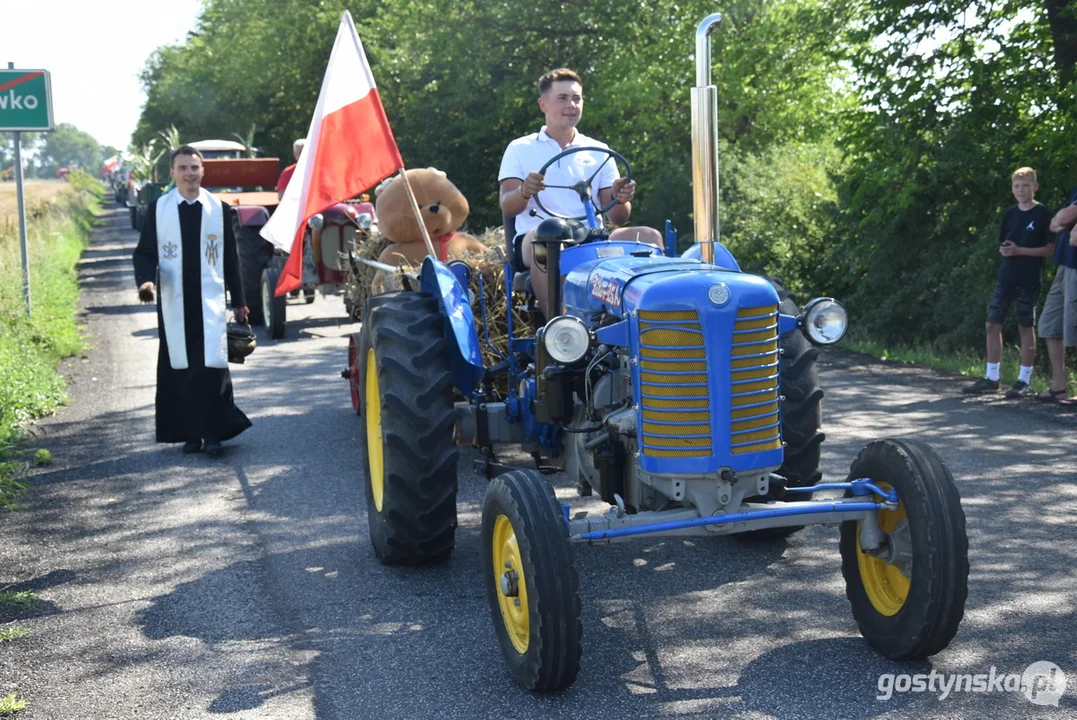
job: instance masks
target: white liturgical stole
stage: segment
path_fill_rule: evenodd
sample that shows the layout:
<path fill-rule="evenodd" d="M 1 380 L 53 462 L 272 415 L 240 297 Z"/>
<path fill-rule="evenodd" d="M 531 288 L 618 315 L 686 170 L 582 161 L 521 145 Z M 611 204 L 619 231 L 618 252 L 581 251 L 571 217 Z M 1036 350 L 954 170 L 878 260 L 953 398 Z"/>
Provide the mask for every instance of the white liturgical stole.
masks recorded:
<path fill-rule="evenodd" d="M 215 368 L 227 368 L 226 307 L 224 275 L 224 215 L 221 201 L 200 187 L 199 198 L 202 208 L 200 254 L 202 309 L 201 318 L 203 325 L 205 366 Z M 176 188 L 159 198 L 156 204 L 156 220 L 160 299 L 170 364 L 173 369 L 185 369 L 189 367 L 188 352 L 194 350 L 185 346 L 184 288 L 182 280 L 183 248 L 179 218 L 179 204 L 182 200 Z"/>

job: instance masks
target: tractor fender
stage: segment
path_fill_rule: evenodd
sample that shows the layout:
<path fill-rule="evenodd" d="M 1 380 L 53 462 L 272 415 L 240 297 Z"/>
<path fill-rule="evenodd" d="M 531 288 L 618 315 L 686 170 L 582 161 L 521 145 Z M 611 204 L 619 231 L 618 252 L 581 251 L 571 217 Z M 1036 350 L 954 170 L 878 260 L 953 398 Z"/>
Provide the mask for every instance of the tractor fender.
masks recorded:
<path fill-rule="evenodd" d="M 265 225 L 269 219 L 269 214 L 265 207 L 257 206 L 234 206 L 238 221 L 239 226 L 244 227 L 251 227 L 258 228 Z"/>
<path fill-rule="evenodd" d="M 741 272 L 739 266 L 728 249 L 720 242 L 713 243 L 714 251 L 714 265 L 726 270 Z M 699 243 L 694 243 L 680 257 L 701 260 L 701 247 Z"/>
<path fill-rule="evenodd" d="M 476 388 L 485 373 L 474 315 L 468 301 L 467 289 L 460 286 L 454 273 L 443 263 L 429 256 L 423 262 L 420 277 L 421 289 L 437 298 L 445 321 L 445 332 L 451 347 L 450 355 L 455 387 L 462 393 L 468 395 Z"/>

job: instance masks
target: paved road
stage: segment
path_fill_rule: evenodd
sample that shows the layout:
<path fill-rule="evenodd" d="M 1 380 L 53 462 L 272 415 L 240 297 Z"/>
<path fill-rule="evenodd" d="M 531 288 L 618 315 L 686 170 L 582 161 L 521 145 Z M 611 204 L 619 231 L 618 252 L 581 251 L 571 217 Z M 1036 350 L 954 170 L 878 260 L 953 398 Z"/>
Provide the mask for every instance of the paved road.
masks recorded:
<path fill-rule="evenodd" d="M 84 315 L 94 349 L 63 367 L 72 387 L 72 405 L 33 428 L 57 464 L 36 474 L 28 512 L 0 515 L 0 588 L 35 589 L 44 602 L 36 615 L 20 620 L 31 636 L 0 646 L 0 696 L 17 690 L 31 705 L 20 717 L 35 719 L 271 718 L 694 717 L 1075 717 L 1077 711 L 1077 574 L 1073 572 L 1077 508 L 1076 416 L 1033 405 L 963 398 L 956 380 L 923 369 L 885 365 L 844 354 L 824 358 L 826 477 L 843 478 L 859 447 L 878 436 L 915 436 L 934 443 L 955 471 L 968 517 L 971 571 L 967 614 L 953 645 L 928 663 L 900 664 L 880 658 L 859 638 L 843 592 L 835 528 L 812 528 L 782 542 L 752 545 L 736 539 L 660 540 L 578 551 L 586 641 L 578 683 L 561 695 L 537 698 L 518 691 L 503 666 L 490 621 L 481 579 L 478 525 L 485 481 L 467 471 L 460 478 L 458 549 L 448 566 L 419 569 L 382 568 L 369 547 L 359 475 L 358 426 L 340 372 L 350 325 L 337 298 L 292 306 L 286 341 L 262 344 L 248 365 L 234 368 L 236 398 L 255 423 L 219 460 L 181 454 L 178 447 L 153 444 L 152 427 L 156 333 L 153 311 L 135 304 L 129 257 L 136 239 L 120 209 L 110 209 L 81 265 Z M 1070 673 L 1060 709 L 1035 706 L 1019 693 L 899 694 L 877 701 L 879 675 L 886 673 L 1019 673 L 1039 659 L 1052 661 Z M 470 469 L 473 453 L 465 451 L 460 466 Z M 563 481 L 558 494 L 575 497 Z"/>

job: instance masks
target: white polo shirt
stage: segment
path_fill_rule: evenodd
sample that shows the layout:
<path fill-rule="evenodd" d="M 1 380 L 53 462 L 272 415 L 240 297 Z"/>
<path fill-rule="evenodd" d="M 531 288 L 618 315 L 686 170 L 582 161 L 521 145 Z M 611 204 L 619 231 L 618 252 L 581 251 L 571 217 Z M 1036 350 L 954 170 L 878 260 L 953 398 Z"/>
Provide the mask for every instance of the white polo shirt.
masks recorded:
<path fill-rule="evenodd" d="M 547 134 L 544 125 L 538 132 L 514 140 L 506 148 L 499 171 L 498 182 L 511 178 L 524 180 L 530 172 L 537 172 L 548 161 L 570 147 L 594 147 L 609 149 L 606 144 L 586 136 L 577 130 L 573 141 L 565 148 Z M 545 181 L 547 185 L 570 186 L 594 176 L 591 185 L 591 195 L 597 210 L 600 190 L 609 188 L 620 175 L 613 158 L 603 153 L 578 152 L 561 160 L 546 170 Z M 552 188 L 542 191 L 542 202 L 551 211 L 570 216 L 582 216 L 586 212 L 578 194 L 574 190 Z M 516 232 L 522 234 L 537 226 L 547 217 L 531 198 L 524 212 L 516 216 Z"/>

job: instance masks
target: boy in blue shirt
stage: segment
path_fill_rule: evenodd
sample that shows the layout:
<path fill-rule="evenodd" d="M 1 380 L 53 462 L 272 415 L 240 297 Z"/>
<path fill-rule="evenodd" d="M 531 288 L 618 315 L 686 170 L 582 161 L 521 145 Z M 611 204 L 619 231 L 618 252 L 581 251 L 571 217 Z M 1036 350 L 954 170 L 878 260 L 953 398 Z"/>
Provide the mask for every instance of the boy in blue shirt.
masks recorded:
<path fill-rule="evenodd" d="M 1031 167 L 1021 167 L 1012 174 L 1011 190 L 1018 204 L 1008 209 L 1003 216 L 998 241 L 1002 260 L 988 309 L 986 327 L 987 364 L 986 377 L 964 388 L 964 392 L 972 394 L 997 393 L 1000 388 L 1000 369 L 1003 323 L 1011 305 L 1016 301 L 1018 328 L 1021 340 L 1020 372 L 1017 382 L 1006 393 L 1006 398 L 1018 398 L 1030 394 L 1030 382 L 1036 347 L 1035 326 L 1035 308 L 1040 294 L 1043 258 L 1052 255 L 1055 245 L 1050 233 L 1051 211 L 1033 198 L 1038 187 L 1036 172 Z"/>

